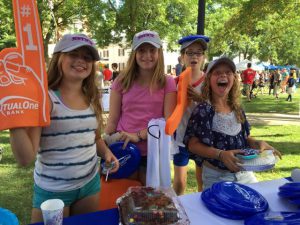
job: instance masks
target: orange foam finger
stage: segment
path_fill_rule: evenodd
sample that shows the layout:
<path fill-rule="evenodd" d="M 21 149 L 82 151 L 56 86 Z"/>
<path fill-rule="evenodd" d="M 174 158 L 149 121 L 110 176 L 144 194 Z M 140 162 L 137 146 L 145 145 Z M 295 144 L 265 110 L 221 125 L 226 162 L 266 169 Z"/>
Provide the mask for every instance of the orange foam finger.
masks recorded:
<path fill-rule="evenodd" d="M 13 0 L 14 19 L 17 43 L 15 48 L 9 48 L 3 49 L 0 53 L 0 130 L 17 127 L 40 126 L 49 126 L 50 120 L 48 95 L 47 78 L 44 56 L 43 41 L 36 0 Z"/>
<path fill-rule="evenodd" d="M 190 83 L 191 77 L 191 69 L 192 68 L 188 67 L 180 74 L 179 78 L 177 94 L 177 104 L 171 116 L 167 119 L 166 123 L 165 132 L 166 134 L 171 135 L 174 133 L 177 128 L 188 105 L 187 90 L 188 87 Z"/>

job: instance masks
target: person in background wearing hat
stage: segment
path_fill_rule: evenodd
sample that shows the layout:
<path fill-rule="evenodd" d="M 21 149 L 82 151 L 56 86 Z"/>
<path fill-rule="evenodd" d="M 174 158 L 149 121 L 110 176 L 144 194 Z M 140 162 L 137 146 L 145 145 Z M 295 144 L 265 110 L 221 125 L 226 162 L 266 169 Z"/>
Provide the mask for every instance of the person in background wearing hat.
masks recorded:
<path fill-rule="evenodd" d="M 201 166 L 201 161 L 196 161 L 193 155 L 189 153 L 186 147 L 183 143 L 183 139 L 189 118 L 193 110 L 197 103 L 195 102 L 191 102 L 183 116 L 174 136 L 174 140 L 171 146 L 176 149 L 172 152 L 179 152 L 174 155 L 173 161 L 174 169 L 174 174 L 173 187 L 177 195 L 181 195 L 185 192 L 187 177 L 187 166 L 190 158 L 195 160 L 196 168 L 196 177 L 198 185 L 198 191 L 202 191 Z M 204 79 L 204 72 L 201 71 L 204 62 L 205 56 L 205 51 L 207 48 L 207 43 L 209 42 L 209 38 L 205 36 L 201 35 L 189 35 L 179 40 L 178 43 L 182 45 L 180 50 L 183 61 L 185 67 L 191 67 L 191 75 L 190 92 L 200 93 L 201 86 Z"/>
<path fill-rule="evenodd" d="M 98 168 L 98 155 L 105 159 L 107 163 L 115 162 L 114 172 L 118 169 L 119 165 L 117 160 L 100 136 L 101 132 L 100 127 L 102 123 L 102 111 L 99 100 L 99 95 L 95 80 L 95 62 L 100 59 L 95 45 L 85 34 L 66 34 L 55 46 L 54 53 L 48 68 L 48 80 L 51 124 L 47 127 L 31 127 L 10 129 L 11 147 L 18 163 L 23 166 L 29 165 L 35 158 L 33 206 L 31 220 L 32 224 L 43 220 L 40 208 L 41 203 L 49 199 L 61 199 L 64 203 L 64 216 L 73 215 L 97 211 L 99 206 L 100 178 Z"/>
<path fill-rule="evenodd" d="M 109 118 L 105 131 L 108 136 L 111 136 L 117 132 L 116 140 L 124 141 L 124 149 L 129 141 L 135 144 L 140 150 L 142 157 L 141 163 L 137 172 L 130 178 L 139 180 L 144 186 L 146 182 L 147 154 L 147 132 L 148 122 L 152 119 L 164 117 L 166 119 L 171 115 L 176 105 L 176 85 L 173 77 L 164 75 L 164 64 L 162 44 L 158 34 L 154 31 L 144 30 L 134 35 L 132 46 L 132 50 L 125 69 L 119 75 L 113 83 L 111 88 Z"/>
<path fill-rule="evenodd" d="M 240 171 L 240 167 L 236 164 L 240 161 L 235 154 L 242 153 L 241 149 L 248 148 L 258 149 L 260 151 L 273 149 L 275 154 L 280 155 L 280 153 L 267 143 L 263 141 L 258 141 L 250 136 L 250 132 L 249 125 L 243 110 L 240 104 L 240 88 L 235 65 L 229 58 L 223 57 L 211 62 L 208 66 L 205 79 L 201 89 L 200 102 L 193 111 L 188 124 L 184 138 L 184 142 L 192 153 L 196 154 L 199 158 L 204 160 L 203 165 L 203 188 L 206 189 L 211 187 L 213 183 L 221 181 L 234 181 L 242 183 L 248 183 L 257 182 L 253 172 L 245 171 Z"/>

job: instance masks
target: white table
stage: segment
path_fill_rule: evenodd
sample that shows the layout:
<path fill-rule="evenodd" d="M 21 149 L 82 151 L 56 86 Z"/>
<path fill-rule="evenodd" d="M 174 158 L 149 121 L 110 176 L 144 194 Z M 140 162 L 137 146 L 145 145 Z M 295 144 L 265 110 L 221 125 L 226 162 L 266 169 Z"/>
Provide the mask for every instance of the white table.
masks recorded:
<path fill-rule="evenodd" d="M 203 203 L 201 199 L 201 191 L 200 193 L 196 193 L 184 195 L 179 197 L 180 200 L 188 216 L 190 221 L 190 225 L 242 225 L 244 224 L 244 220 L 230 220 L 216 215 L 209 211 Z M 248 184 L 248 186 L 256 190 L 266 198 L 269 204 L 269 210 L 274 211 L 286 211 L 295 212 L 299 209 L 294 205 L 290 203 L 285 199 L 278 197 L 279 186 L 280 186 L 290 181 L 284 179 L 279 179 L 275 180 L 260 182 L 252 184 Z"/>

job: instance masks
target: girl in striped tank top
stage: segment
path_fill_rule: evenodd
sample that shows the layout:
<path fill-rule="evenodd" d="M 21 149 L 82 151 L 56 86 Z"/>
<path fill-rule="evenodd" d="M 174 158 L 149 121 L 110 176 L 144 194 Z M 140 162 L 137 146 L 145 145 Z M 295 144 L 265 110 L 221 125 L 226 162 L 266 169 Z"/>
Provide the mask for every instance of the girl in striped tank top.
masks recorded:
<path fill-rule="evenodd" d="M 98 155 L 105 159 L 107 163 L 117 162 L 112 172 L 117 170 L 119 166 L 116 158 L 100 137 L 100 128 L 102 124 L 102 111 L 97 87 L 95 81 L 95 63 L 100 58 L 94 43 L 86 36 L 82 34 L 67 34 L 55 45 L 53 56 L 48 69 L 48 80 L 51 124 L 47 127 L 36 127 L 18 128 L 10 130 L 12 149 L 18 163 L 23 166 L 29 165 L 35 158 L 33 207 L 31 221 L 32 223 L 42 221 L 42 214 L 40 208 L 41 203 L 48 199 L 58 198 L 63 200 L 65 205 L 64 216 L 72 215 L 97 211 L 99 203 L 100 180 L 98 170 Z"/>

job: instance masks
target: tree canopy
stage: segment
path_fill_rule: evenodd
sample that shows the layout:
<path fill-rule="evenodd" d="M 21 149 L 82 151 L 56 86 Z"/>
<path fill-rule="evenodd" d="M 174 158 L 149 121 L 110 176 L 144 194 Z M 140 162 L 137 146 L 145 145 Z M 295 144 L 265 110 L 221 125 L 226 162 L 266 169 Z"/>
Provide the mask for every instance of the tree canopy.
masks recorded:
<path fill-rule="evenodd" d="M 114 43 L 129 45 L 135 33 L 145 29 L 156 30 L 164 41 L 168 43 L 168 49 L 173 50 L 178 48 L 177 40 L 181 37 L 190 34 L 196 34 L 197 28 L 198 0 L 97 0 L 93 1 L 87 0 L 53 0 L 47 1 L 37 0 L 44 39 L 45 55 L 48 51 L 47 47 L 49 43 L 56 42 L 63 30 L 69 30 L 73 32 L 88 32 L 101 48 Z M 284 0 L 206 0 L 205 33 L 211 38 L 209 49 L 209 57 L 223 55 L 227 55 L 233 57 L 238 56 L 249 59 L 255 58 L 277 64 L 300 64 L 300 13 L 299 1 L 295 0 L 288 1 Z M 11 47 L 15 44 L 11 0 L 1 0 L 0 5 L 0 49 Z"/>

